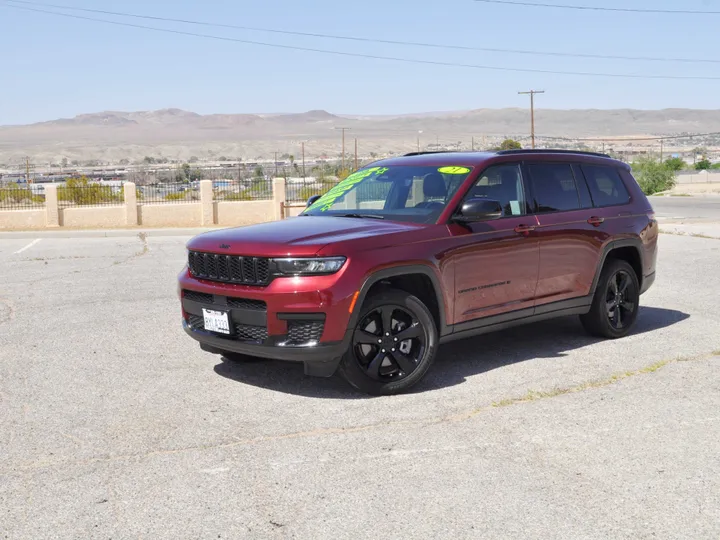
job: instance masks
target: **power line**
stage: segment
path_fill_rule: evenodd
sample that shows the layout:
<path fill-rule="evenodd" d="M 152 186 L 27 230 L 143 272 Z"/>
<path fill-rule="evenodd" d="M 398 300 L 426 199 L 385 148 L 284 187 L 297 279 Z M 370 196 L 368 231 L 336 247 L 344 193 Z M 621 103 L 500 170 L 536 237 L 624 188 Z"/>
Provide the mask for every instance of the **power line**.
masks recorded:
<path fill-rule="evenodd" d="M 618 55 L 606 55 L 582 53 L 547 51 L 535 51 L 520 49 L 511 49 L 478 47 L 458 45 L 381 39 L 353 36 L 293 31 L 210 22 L 118 12 L 28 1 L 24 0 L 8 0 L 13 4 L 21 4 L 48 7 L 60 9 L 141 19 L 180 23 L 201 26 L 271 33 L 277 34 L 360 42 L 443 49 L 541 56 L 570 57 L 617 60 L 670 62 L 691 63 L 720 63 L 720 60 L 689 58 L 653 57 Z"/>
<path fill-rule="evenodd" d="M 584 6 L 557 4 L 527 2 L 514 0 L 473 0 L 477 2 L 495 4 L 547 8 L 568 9 L 590 11 L 600 11 L 655 14 L 670 14 L 715 15 L 720 15 L 720 11 L 673 10 L 653 9 L 627 8 L 617 8 L 598 6 Z"/>
<path fill-rule="evenodd" d="M 720 77 L 700 76 L 648 75 L 590 72 L 579 72 L 506 67 L 428 60 L 376 55 L 298 46 L 249 40 L 155 27 L 57 12 L 41 9 L 9 4 L 7 1 L 2 1 L 2 5 L 9 8 L 48 14 L 63 17 L 90 21 L 173 34 L 212 39 L 229 42 L 241 43 L 289 50 L 293 50 L 351 57 L 419 64 L 495 71 L 578 76 L 660 80 L 693 80 L 720 81 Z"/>
<path fill-rule="evenodd" d="M 720 132 L 711 132 L 709 133 L 702 133 L 667 136 L 660 136 L 640 138 L 636 138 L 631 136 L 610 138 L 575 138 L 552 136 L 548 136 L 536 135 L 536 138 L 541 139 L 574 142 L 633 142 L 656 141 L 662 141 L 684 139 L 689 139 L 710 136 L 720 136 Z"/>

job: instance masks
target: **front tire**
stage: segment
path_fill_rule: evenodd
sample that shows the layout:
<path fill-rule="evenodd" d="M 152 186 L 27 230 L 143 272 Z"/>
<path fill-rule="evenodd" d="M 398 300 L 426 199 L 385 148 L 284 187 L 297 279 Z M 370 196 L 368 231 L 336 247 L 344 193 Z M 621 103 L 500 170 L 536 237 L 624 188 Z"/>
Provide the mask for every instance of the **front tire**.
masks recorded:
<path fill-rule="evenodd" d="M 626 336 L 632 329 L 637 317 L 639 309 L 640 289 L 638 278 L 632 266 L 624 260 L 610 260 L 603 269 L 595 293 L 590 311 L 586 314 L 580 316 L 581 323 L 588 333 L 594 336 L 616 339 Z"/>
<path fill-rule="evenodd" d="M 392 395 L 405 391 L 420 381 L 427 372 L 435 358 L 438 344 L 438 331 L 431 313 L 420 299 L 403 291 L 392 289 L 386 289 L 368 298 L 362 307 L 349 349 L 343 357 L 340 366 L 340 372 L 350 385 L 363 392 L 375 395 Z"/>

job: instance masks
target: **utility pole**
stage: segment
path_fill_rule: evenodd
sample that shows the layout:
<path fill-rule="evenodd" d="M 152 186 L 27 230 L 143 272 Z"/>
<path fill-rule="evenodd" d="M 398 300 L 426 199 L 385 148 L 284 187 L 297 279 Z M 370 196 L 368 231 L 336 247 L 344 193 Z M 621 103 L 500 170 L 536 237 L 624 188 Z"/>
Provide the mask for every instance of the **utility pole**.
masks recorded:
<path fill-rule="evenodd" d="M 358 169 L 358 142 L 357 138 L 354 139 L 355 147 L 355 163 L 354 170 L 357 171 Z"/>
<path fill-rule="evenodd" d="M 342 132 L 342 170 L 344 173 L 345 169 L 345 132 L 352 128 L 342 127 L 337 127 L 334 129 L 343 131 Z"/>
<path fill-rule="evenodd" d="M 278 176 L 278 162 L 277 157 L 278 153 L 276 150 L 274 153 L 274 165 L 275 173 L 274 177 L 277 178 Z"/>
<path fill-rule="evenodd" d="M 474 137 L 474 136 L 472 137 L 472 141 L 471 146 L 473 152 L 475 150 Z"/>
<path fill-rule="evenodd" d="M 535 132 L 534 109 L 534 94 L 543 94 L 545 93 L 544 89 L 543 91 L 530 90 L 525 92 L 518 92 L 518 94 L 523 95 L 530 95 L 531 111 L 531 131 L 532 147 L 534 150 L 536 146 L 535 141 Z"/>
<path fill-rule="evenodd" d="M 30 169 L 33 168 L 34 170 L 34 165 L 31 166 L 29 159 L 29 156 L 26 156 L 25 160 L 26 176 L 26 182 L 28 185 L 32 183 L 30 175 Z"/>
<path fill-rule="evenodd" d="M 660 139 L 660 160 L 662 163 L 663 159 L 664 144 L 664 140 Z"/>
<path fill-rule="evenodd" d="M 302 169 L 303 179 L 304 179 L 306 175 L 305 170 L 305 142 L 303 142 L 301 143 L 302 151 Z"/>
<path fill-rule="evenodd" d="M 417 141 L 417 152 L 420 152 L 420 134 L 424 133 L 422 131 L 421 129 L 419 132 L 418 130 Z"/>

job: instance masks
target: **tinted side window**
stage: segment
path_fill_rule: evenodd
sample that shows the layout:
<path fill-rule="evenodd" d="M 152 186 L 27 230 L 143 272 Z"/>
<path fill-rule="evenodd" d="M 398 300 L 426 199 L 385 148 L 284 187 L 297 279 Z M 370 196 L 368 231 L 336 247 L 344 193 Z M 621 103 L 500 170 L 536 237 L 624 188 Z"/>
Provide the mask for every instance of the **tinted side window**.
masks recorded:
<path fill-rule="evenodd" d="M 595 206 L 608 206 L 626 204 L 630 199 L 629 194 L 617 170 L 612 167 L 582 165 L 582 169 L 587 181 Z"/>
<path fill-rule="evenodd" d="M 581 208 L 574 175 L 570 164 L 544 163 L 530 163 L 528 167 L 531 177 L 535 200 L 538 213 L 543 213 L 574 210 Z"/>
<path fill-rule="evenodd" d="M 593 208 L 594 204 L 586 181 L 585 182 L 584 176 L 579 164 L 572 164 L 573 172 L 576 182 L 576 186 L 578 189 L 580 199 L 581 207 L 585 209 Z"/>
<path fill-rule="evenodd" d="M 518 164 L 489 166 L 481 175 L 476 184 L 470 190 L 465 198 L 487 198 L 497 200 L 503 208 L 503 217 L 523 215 L 527 214 L 527 208 L 523 185 L 521 169 Z"/>

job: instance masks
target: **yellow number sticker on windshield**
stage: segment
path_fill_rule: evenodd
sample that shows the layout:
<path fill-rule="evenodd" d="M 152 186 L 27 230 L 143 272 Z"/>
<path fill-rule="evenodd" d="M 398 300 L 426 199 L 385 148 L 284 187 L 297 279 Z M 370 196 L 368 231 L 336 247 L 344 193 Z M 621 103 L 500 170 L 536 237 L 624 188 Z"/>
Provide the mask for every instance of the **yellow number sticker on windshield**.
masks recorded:
<path fill-rule="evenodd" d="M 470 169 L 466 167 L 452 166 L 448 166 L 444 167 L 438 168 L 438 172 L 445 174 L 458 175 L 470 173 Z"/>

